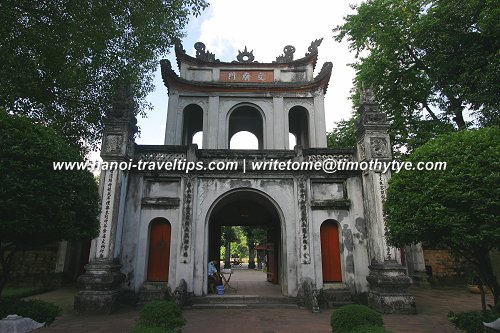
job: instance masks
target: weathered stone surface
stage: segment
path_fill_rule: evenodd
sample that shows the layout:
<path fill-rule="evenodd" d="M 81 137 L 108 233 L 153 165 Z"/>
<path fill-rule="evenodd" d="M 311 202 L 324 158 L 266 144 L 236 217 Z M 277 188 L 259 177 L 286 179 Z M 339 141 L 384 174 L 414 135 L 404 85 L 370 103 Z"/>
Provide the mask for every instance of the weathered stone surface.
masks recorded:
<path fill-rule="evenodd" d="M 112 261 L 99 259 L 95 259 L 85 267 L 86 272 L 79 277 L 78 281 L 81 285 L 81 289 L 75 297 L 74 309 L 79 312 L 84 312 L 109 314 L 115 310 L 118 298 L 121 292 L 120 285 L 125 276 L 120 271 L 121 265 L 116 261 Z"/>
<path fill-rule="evenodd" d="M 0 332 L 5 333 L 27 333 L 42 327 L 45 326 L 45 323 L 40 323 L 33 320 L 29 318 L 23 317 L 13 314 L 14 315 L 9 315 L 0 321 Z"/>
<path fill-rule="evenodd" d="M 416 314 L 416 306 L 415 299 L 407 290 L 412 282 L 411 278 L 407 276 L 405 268 L 393 260 L 387 260 L 382 264 L 374 262 L 369 267 L 370 273 L 366 278 L 370 285 L 370 290 L 368 293 L 368 302 L 369 306 L 382 313 L 397 313 Z"/>
<path fill-rule="evenodd" d="M 158 300 L 165 300 L 171 295 L 171 291 L 166 282 L 145 282 L 141 288 L 138 295 L 138 300 L 135 308 L 142 308 L 146 304 L 153 301 Z"/>

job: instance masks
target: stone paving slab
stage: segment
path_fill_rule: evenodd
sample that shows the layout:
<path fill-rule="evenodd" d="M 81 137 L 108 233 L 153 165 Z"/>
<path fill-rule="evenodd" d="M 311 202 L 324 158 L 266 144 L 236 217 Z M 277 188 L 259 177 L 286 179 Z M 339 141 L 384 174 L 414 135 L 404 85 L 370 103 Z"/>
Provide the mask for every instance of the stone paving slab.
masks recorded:
<path fill-rule="evenodd" d="M 212 332 L 223 333 L 227 332 L 248 333 L 290 333 L 301 332 L 316 333 L 331 332 L 330 325 L 330 316 L 331 310 L 325 310 L 318 314 L 313 314 L 306 310 L 293 308 L 234 308 L 232 309 L 186 309 L 184 313 L 187 323 L 183 330 L 184 333 L 197 333 Z M 449 322 L 446 316 L 449 311 L 459 311 L 480 310 L 480 296 L 470 293 L 464 288 L 445 288 L 433 289 L 411 288 L 410 290 L 416 297 L 418 315 L 383 315 L 386 328 L 395 333 L 458 333 Z M 115 332 L 130 332 L 139 313 L 131 307 L 124 307 L 111 315 L 79 315 L 74 313 L 72 309 L 72 301 L 76 292 L 76 288 L 65 288 L 33 297 L 54 302 L 63 306 L 63 315 L 55 321 L 53 325 L 36 331 L 41 333 L 84 332 L 110 333 Z M 491 295 L 486 300 L 492 302 Z"/>

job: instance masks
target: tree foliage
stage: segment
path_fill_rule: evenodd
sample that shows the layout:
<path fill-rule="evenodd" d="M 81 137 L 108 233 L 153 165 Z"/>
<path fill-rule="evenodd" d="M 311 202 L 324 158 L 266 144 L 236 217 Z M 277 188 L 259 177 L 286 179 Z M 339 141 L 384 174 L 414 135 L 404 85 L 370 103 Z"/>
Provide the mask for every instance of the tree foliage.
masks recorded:
<path fill-rule="evenodd" d="M 347 38 L 351 50 L 355 51 L 358 61 L 352 66 L 356 69 L 355 86 L 360 89 L 362 83 L 373 88 L 383 111 L 387 113 L 392 123 L 391 129 L 396 145 L 404 145 L 410 151 L 432 137 L 449 132 L 455 127 L 461 129 L 471 126 L 500 125 L 500 97 L 497 90 L 500 85 L 500 20 L 500 0 L 473 0 L 469 1 L 453 0 L 370 0 L 352 8 L 357 12 L 344 18 L 345 22 L 334 29 L 337 42 Z M 473 125 L 466 120 L 473 119 Z"/>
<path fill-rule="evenodd" d="M 417 149 L 408 158 L 414 165 L 421 161 L 447 162 L 447 169 L 443 171 L 404 171 L 393 175 L 388 189 L 385 210 L 387 217 L 387 237 L 391 244 L 400 247 L 407 244 L 424 242 L 428 245 L 447 249 L 452 253 L 468 260 L 475 266 L 482 281 L 494 291 L 496 305 L 500 294 L 500 289 L 492 270 L 489 254 L 491 250 L 500 248 L 500 225 L 499 221 L 500 203 L 500 143 L 500 129 L 495 127 L 471 131 L 467 130 L 452 133 L 431 141 Z"/>
<path fill-rule="evenodd" d="M 340 148 L 355 147 L 357 142 L 356 137 L 355 131 L 356 117 L 353 116 L 347 120 L 340 120 L 337 125 L 332 131 L 327 133 L 327 146 L 330 148 Z"/>
<path fill-rule="evenodd" d="M 21 114 L 54 127 L 61 135 L 75 143 L 96 144 L 100 136 L 102 115 L 110 107 L 114 83 L 118 78 L 132 84 L 139 113 L 148 108 L 144 98 L 152 89 L 152 73 L 158 66 L 158 58 L 167 52 L 176 39 L 180 38 L 190 15 L 197 15 L 208 5 L 204 0 L 146 1 L 119 1 L 115 0 L 97 1 L 69 1 L 61 0 L 53 1 L 5 0 L 0 3 L 0 78 L 0 106 L 12 113 Z"/>
<path fill-rule="evenodd" d="M 27 246 L 46 244 L 61 240 L 85 239 L 97 236 L 98 228 L 98 190 L 92 174 L 87 171 L 53 171 L 53 161 L 82 161 L 78 148 L 70 146 L 52 130 L 40 124 L 35 124 L 23 117 L 9 115 L 0 111 L 0 183 L 0 291 L 6 281 L 16 251 L 21 250 Z"/>

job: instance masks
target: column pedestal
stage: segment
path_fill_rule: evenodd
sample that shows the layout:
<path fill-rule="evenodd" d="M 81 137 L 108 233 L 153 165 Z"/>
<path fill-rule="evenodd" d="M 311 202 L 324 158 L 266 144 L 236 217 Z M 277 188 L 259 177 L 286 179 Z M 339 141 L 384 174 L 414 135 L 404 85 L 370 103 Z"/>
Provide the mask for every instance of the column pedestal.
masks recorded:
<path fill-rule="evenodd" d="M 370 285 L 370 290 L 368 293 L 368 305 L 381 313 L 393 313 L 416 314 L 416 307 L 415 298 L 407 291 L 412 282 L 411 278 L 406 275 L 404 267 L 399 264 L 394 260 L 387 260 L 382 264 L 375 262 L 369 266 L 370 273 L 366 278 Z"/>
<path fill-rule="evenodd" d="M 81 285 L 81 289 L 75 297 L 74 307 L 77 312 L 84 313 L 97 313 L 108 314 L 114 311 L 116 308 L 118 298 L 121 292 L 120 285 L 125 277 L 120 271 L 121 265 L 116 261 L 112 261 L 105 259 L 95 259 L 85 266 L 85 273 L 78 278 L 78 281 Z"/>

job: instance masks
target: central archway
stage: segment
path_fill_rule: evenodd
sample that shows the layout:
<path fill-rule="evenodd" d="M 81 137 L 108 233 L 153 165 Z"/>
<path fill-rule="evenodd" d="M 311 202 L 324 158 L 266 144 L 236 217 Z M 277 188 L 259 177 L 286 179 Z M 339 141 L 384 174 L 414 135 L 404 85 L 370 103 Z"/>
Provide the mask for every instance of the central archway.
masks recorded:
<path fill-rule="evenodd" d="M 274 285 L 279 294 L 286 294 L 286 271 L 284 263 L 286 263 L 286 251 L 283 250 L 286 246 L 283 236 L 285 233 L 282 213 L 274 200 L 266 194 L 260 191 L 248 188 L 229 191 L 217 199 L 210 210 L 208 218 L 208 259 L 221 258 L 221 240 L 222 228 L 226 226 L 238 226 L 264 228 L 267 232 L 265 253 L 267 265 L 267 274 L 262 273 L 262 285 Z"/>

